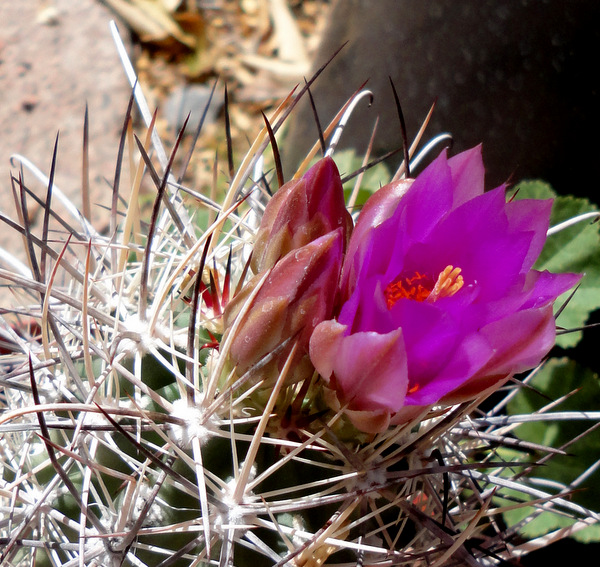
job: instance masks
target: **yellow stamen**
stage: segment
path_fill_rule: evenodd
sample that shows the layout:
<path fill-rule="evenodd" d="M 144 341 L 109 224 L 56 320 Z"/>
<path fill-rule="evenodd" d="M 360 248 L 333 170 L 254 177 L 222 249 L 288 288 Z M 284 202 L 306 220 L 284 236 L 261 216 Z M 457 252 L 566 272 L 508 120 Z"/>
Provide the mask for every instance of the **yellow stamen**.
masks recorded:
<path fill-rule="evenodd" d="M 461 289 L 464 284 L 464 279 L 460 274 L 462 269 L 456 268 L 449 264 L 439 275 L 437 280 L 431 292 L 425 301 L 429 302 L 433 302 L 441 298 L 452 296 Z"/>

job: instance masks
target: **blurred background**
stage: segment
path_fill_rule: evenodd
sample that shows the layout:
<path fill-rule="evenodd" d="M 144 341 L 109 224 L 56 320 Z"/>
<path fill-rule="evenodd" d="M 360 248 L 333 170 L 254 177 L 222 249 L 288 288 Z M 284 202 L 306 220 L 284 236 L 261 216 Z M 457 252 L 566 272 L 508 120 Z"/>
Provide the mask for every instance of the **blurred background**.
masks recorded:
<path fill-rule="evenodd" d="M 191 133 L 217 77 L 217 94 L 198 150 L 213 156 L 223 138 L 222 105 L 223 85 L 228 84 L 233 138 L 241 154 L 262 124 L 261 110 L 267 112 L 345 44 L 312 89 L 321 124 L 325 126 L 363 81 L 375 96 L 372 106 L 360 105 L 347 126 L 340 145 L 364 152 L 377 116 L 380 120 L 373 152 L 380 154 L 401 147 L 400 128 L 389 80 L 394 80 L 405 116 L 409 139 L 414 136 L 433 102 L 438 101 L 425 139 L 443 131 L 452 133 L 456 152 L 483 142 L 489 185 L 532 177 L 545 179 L 560 192 L 587 195 L 598 202 L 595 164 L 600 148 L 597 132 L 600 122 L 598 55 L 600 51 L 600 3 L 593 0 L 477 0 L 335 0 L 78 0 L 22 0 L 17 3 L 0 3 L 0 174 L 3 189 L 7 185 L 9 155 L 23 153 L 47 171 L 57 130 L 61 130 L 57 184 L 76 197 L 80 183 L 81 135 L 85 105 L 89 104 L 90 116 L 92 182 L 101 198 L 112 170 L 129 89 L 108 29 L 108 20 L 115 18 L 127 45 L 151 108 L 158 107 L 160 133 L 172 138 L 188 112 L 192 111 Z M 289 122 L 286 142 L 281 145 L 287 177 L 319 136 L 313 115 L 306 99 Z M 397 155 L 389 164 L 394 168 L 401 158 Z"/>
<path fill-rule="evenodd" d="M 595 165 L 600 148 L 597 134 L 600 123 L 598 56 L 600 52 L 600 3 L 595 1 L 525 0 L 429 0 L 339 0 L 332 9 L 315 61 L 322 64 L 343 42 L 348 42 L 314 87 L 313 94 L 320 116 L 330 118 L 359 84 L 366 80 L 375 97 L 372 107 L 355 113 L 341 142 L 365 150 L 375 117 L 381 118 L 374 146 L 377 154 L 401 145 L 397 115 L 388 78 L 396 85 L 405 116 L 409 138 L 414 135 L 434 100 L 438 101 L 427 133 L 451 132 L 457 152 L 481 143 L 490 185 L 495 186 L 509 179 L 541 178 L 551 183 L 559 192 L 588 195 L 597 200 L 599 188 Z M 296 115 L 287 148 L 290 163 L 296 162 L 306 149 L 305 140 L 315 136 L 311 110 L 306 106 Z"/>

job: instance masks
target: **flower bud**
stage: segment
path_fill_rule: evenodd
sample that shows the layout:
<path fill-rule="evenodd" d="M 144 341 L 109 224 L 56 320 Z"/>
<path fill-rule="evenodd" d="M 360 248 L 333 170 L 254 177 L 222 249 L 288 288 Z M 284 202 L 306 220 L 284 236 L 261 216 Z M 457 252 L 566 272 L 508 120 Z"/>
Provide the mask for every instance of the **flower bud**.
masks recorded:
<path fill-rule="evenodd" d="M 245 308 L 246 302 L 265 275 L 257 274 L 228 305 L 224 313 L 225 329 L 231 329 L 239 315 L 243 317 L 232 340 L 229 355 L 239 372 L 243 373 L 287 340 L 295 337 L 298 342 L 297 351 L 300 357 L 306 354 L 310 337 L 315 327 L 322 321 L 331 317 L 337 288 L 342 258 L 343 230 L 339 228 L 289 253 L 276 263 L 257 293 L 248 309 Z M 292 346 L 291 345 L 278 357 L 284 361 Z"/>
<path fill-rule="evenodd" d="M 274 266 L 277 261 L 293 250 L 297 249 L 334 230 L 341 228 L 344 248 L 351 232 L 352 220 L 345 207 L 342 185 L 337 167 L 331 158 L 324 158 L 315 165 L 300 179 L 288 182 L 277 191 L 266 207 L 255 241 L 251 263 L 251 267 L 254 273 L 259 273 Z"/>

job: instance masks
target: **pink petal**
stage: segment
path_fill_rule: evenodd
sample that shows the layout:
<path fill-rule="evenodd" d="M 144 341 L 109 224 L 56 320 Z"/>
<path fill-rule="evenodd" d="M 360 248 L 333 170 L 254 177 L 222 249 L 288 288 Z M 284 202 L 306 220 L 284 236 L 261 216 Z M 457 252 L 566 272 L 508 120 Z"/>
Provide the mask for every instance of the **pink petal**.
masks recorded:
<path fill-rule="evenodd" d="M 448 161 L 451 171 L 454 185 L 453 204 L 453 209 L 459 206 L 463 203 L 483 193 L 484 189 L 484 178 L 485 172 L 482 158 L 481 145 L 480 145 L 450 158 Z"/>
<path fill-rule="evenodd" d="M 557 274 L 546 271 L 540 272 L 532 270 L 529 276 L 532 280 L 535 280 L 535 286 L 527 302 L 523 305 L 523 309 L 533 308 L 543 306 L 555 301 L 554 300 L 560 295 L 573 288 L 581 279 L 584 275 L 571 273 L 561 274 Z"/>
<path fill-rule="evenodd" d="M 320 375 L 327 381 L 329 381 L 333 373 L 339 347 L 342 337 L 348 328 L 334 320 L 328 320 L 320 323 L 314 330 L 311 336 L 309 350 L 311 361 Z"/>
<path fill-rule="evenodd" d="M 309 353 L 314 366 L 324 378 L 331 376 L 330 380 L 335 389 L 342 404 L 348 404 L 349 409 L 360 410 L 385 409 L 393 412 L 401 408 L 404 401 L 408 381 L 407 376 L 406 358 L 401 329 L 385 334 L 366 332 L 344 335 L 340 325 L 334 322 L 325 322 L 316 327 L 311 338 Z"/>
<path fill-rule="evenodd" d="M 546 240 L 546 234 L 549 226 L 550 216 L 552 205 L 552 200 L 514 200 L 506 204 L 505 209 L 508 219 L 511 232 L 529 232 L 531 235 L 531 243 L 523 264 L 525 269 L 530 269 L 536 261 L 541 252 Z"/>
<path fill-rule="evenodd" d="M 394 213 L 402 197 L 408 190 L 414 181 L 410 179 L 391 183 L 381 188 L 367 200 L 361 211 L 349 242 L 343 269 L 341 289 L 343 296 L 348 297 L 353 290 L 353 284 L 364 261 L 366 252 L 365 243 L 369 242 L 368 235 L 377 227 Z"/>
<path fill-rule="evenodd" d="M 491 375 L 514 374 L 531 368 L 537 365 L 553 346 L 555 341 L 556 327 L 551 304 L 543 309 L 530 309 L 516 312 L 498 321 L 493 322 L 481 329 L 481 333 L 494 348 L 494 356 L 478 375 Z"/>

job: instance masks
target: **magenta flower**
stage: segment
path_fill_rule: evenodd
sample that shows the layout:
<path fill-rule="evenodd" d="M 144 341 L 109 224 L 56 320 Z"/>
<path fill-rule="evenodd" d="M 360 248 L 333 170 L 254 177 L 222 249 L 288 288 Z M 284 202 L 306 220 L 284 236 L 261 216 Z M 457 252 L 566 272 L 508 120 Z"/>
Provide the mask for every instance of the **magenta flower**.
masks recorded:
<path fill-rule="evenodd" d="M 357 427 L 370 433 L 384 429 L 391 423 L 402 423 L 432 404 L 449 404 L 475 397 L 484 390 L 536 365 L 555 343 L 555 325 L 552 308 L 554 300 L 581 278 L 575 274 L 552 274 L 531 269 L 545 242 L 552 201 L 528 200 L 506 202 L 504 185 L 484 194 L 484 172 L 479 147 L 447 160 L 445 151 L 414 180 L 387 185 L 365 204 L 350 240 L 341 275 L 341 309 L 337 318 L 319 323 L 310 340 L 311 361 Z"/>

